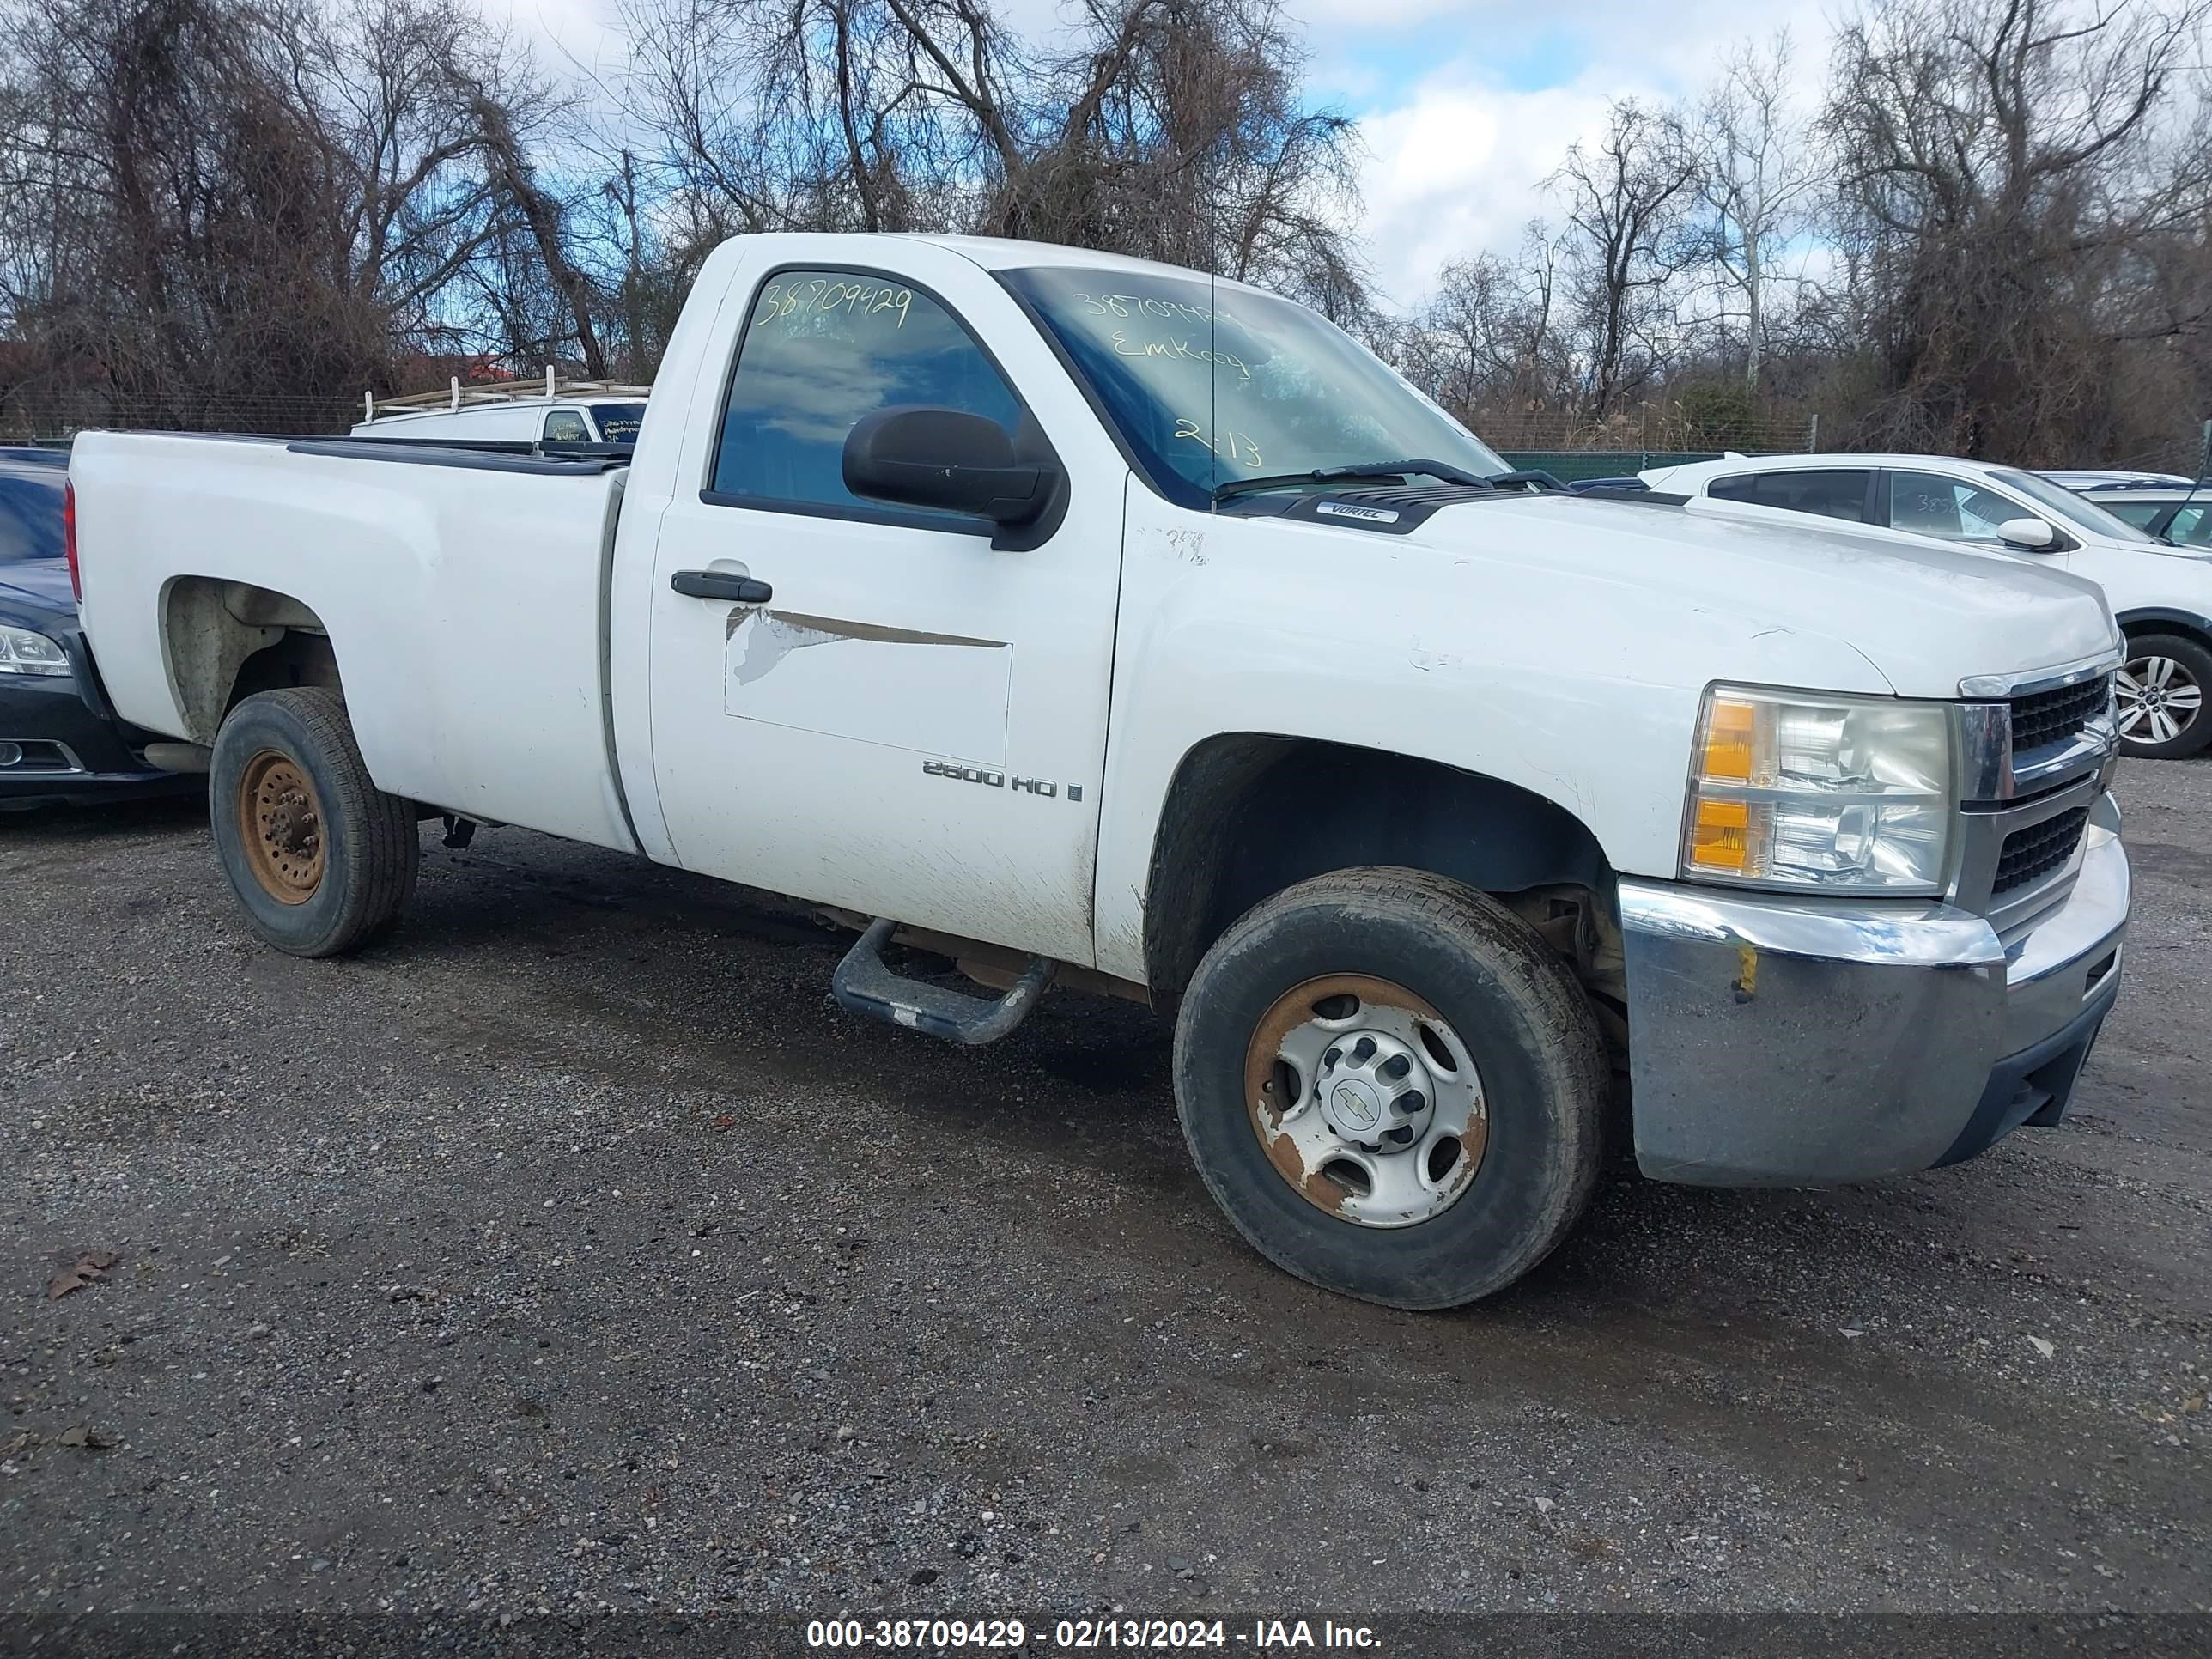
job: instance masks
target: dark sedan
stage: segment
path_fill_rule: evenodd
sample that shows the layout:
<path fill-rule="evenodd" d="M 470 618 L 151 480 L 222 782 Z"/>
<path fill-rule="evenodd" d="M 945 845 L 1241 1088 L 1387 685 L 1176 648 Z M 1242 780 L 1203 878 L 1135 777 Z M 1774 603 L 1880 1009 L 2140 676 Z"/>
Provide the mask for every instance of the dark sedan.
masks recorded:
<path fill-rule="evenodd" d="M 187 793 L 204 787 L 204 781 L 149 768 L 142 752 L 148 736 L 116 720 L 95 702 L 101 696 L 90 675 L 65 556 L 64 520 L 67 456 L 54 451 L 0 448 L 0 811 L 58 803 L 79 804 L 145 795 Z"/>

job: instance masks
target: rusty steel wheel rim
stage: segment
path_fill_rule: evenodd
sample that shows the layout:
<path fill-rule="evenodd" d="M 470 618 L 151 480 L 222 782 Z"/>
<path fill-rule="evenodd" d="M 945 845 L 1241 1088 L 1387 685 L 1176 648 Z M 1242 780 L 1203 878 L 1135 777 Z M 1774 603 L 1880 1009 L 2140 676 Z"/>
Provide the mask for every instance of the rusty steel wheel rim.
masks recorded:
<path fill-rule="evenodd" d="M 301 767 L 289 756 L 266 749 L 255 754 L 246 764 L 239 786 L 239 816 L 246 861 L 258 884 L 271 896 L 286 904 L 305 903 L 318 890 L 325 872 L 326 843 L 319 797 Z"/>
<path fill-rule="evenodd" d="M 1368 975 L 1337 975 L 1310 979 L 1279 997 L 1258 1023 L 1249 1044 L 1244 1076 L 1249 1116 L 1262 1149 L 1279 1176 L 1309 1202 L 1332 1216 L 1364 1226 L 1391 1228 L 1417 1224 L 1441 1214 L 1464 1196 L 1480 1165 L 1487 1138 L 1487 1110 L 1480 1077 L 1466 1045 L 1435 1007 L 1395 982 Z"/>

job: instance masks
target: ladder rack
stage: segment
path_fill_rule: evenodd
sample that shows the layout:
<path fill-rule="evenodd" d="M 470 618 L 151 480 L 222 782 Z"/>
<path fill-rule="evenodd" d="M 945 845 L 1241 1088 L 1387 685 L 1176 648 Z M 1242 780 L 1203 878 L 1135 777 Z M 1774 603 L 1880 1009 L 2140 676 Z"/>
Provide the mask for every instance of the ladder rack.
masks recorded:
<path fill-rule="evenodd" d="M 605 380 L 561 379 L 550 364 L 547 365 L 543 382 L 514 380 L 486 385 L 465 386 L 459 376 L 451 377 L 447 389 L 382 398 L 364 391 L 364 421 L 369 422 L 396 416 L 452 411 L 471 407 L 591 398 L 617 397 L 642 399 L 650 396 L 651 386 Z"/>

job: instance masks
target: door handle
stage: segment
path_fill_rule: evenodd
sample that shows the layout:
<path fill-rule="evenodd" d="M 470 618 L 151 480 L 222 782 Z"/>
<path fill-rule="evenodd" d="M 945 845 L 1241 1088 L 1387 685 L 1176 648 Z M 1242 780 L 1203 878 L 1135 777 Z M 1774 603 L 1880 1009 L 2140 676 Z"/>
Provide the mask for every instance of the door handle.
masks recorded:
<path fill-rule="evenodd" d="M 670 586 L 675 592 L 690 597 L 746 604 L 766 604 L 772 599 L 773 590 L 769 584 L 750 577 L 709 570 L 683 570 L 672 574 Z"/>

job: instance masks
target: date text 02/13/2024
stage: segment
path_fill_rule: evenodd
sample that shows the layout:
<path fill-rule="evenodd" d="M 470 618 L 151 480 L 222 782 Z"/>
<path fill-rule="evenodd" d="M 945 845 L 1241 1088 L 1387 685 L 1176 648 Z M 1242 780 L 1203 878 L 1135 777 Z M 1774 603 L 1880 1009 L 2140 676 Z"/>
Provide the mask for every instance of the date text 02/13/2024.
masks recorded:
<path fill-rule="evenodd" d="M 1248 1629 L 1231 1628 L 1225 1620 L 1106 1618 L 1056 1620 L 1051 1627 L 1051 1646 L 1057 1650 L 1223 1649 L 1236 1646 L 1264 1651 L 1321 1648 L 1375 1651 L 1381 1644 L 1371 1626 L 1304 1620 L 1255 1619 Z M 862 1620 L 848 1618 L 810 1621 L 806 1627 L 806 1644 L 811 1649 L 1021 1650 L 1031 1646 L 1032 1630 L 1020 1620 Z M 1041 1647 L 1045 1631 L 1034 1632 Z"/>

